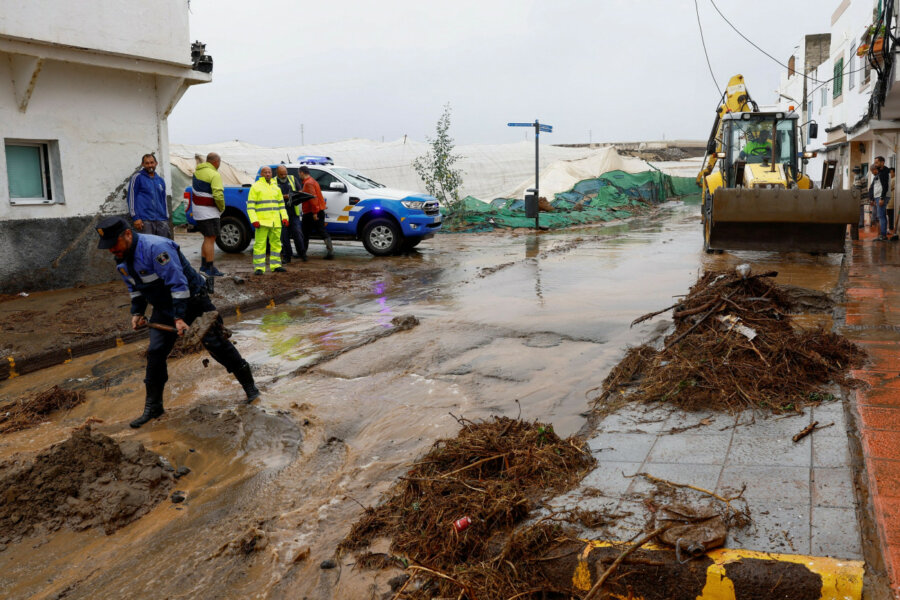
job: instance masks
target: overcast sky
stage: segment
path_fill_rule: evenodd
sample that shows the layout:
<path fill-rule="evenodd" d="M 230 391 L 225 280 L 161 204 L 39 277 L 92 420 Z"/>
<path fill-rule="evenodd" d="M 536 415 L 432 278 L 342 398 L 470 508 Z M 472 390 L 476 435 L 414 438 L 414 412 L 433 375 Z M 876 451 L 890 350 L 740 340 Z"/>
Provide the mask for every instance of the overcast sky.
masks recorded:
<path fill-rule="evenodd" d="M 443 105 L 449 102 L 453 110 L 451 132 L 457 143 L 503 143 L 525 139 L 525 130 L 506 128 L 506 122 L 540 120 L 555 127 L 543 142 L 561 143 L 670 139 L 705 139 L 711 126 L 718 94 L 704 58 L 693 0 L 342 0 L 302 1 L 191 0 L 191 38 L 203 41 L 214 60 L 213 82 L 189 89 L 169 119 L 172 143 L 209 143 L 237 139 L 265 146 L 300 145 L 302 123 L 307 145 L 356 137 L 391 140 L 407 135 L 419 141 L 432 134 Z M 785 64 L 805 34 L 828 32 L 837 0 L 755 1 L 715 0 L 720 10 L 749 38 Z M 772 103 L 782 68 L 745 42 L 717 14 L 709 0 L 697 0 L 713 71 L 722 88 L 732 74 L 743 73 L 751 95 L 760 103 Z"/>

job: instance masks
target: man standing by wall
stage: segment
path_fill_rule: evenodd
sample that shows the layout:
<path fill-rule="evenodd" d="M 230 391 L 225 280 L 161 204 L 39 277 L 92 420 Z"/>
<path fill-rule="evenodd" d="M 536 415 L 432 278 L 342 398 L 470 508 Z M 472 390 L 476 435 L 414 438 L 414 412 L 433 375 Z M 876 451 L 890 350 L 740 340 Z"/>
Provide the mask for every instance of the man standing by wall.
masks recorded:
<path fill-rule="evenodd" d="M 276 170 L 276 183 L 281 190 L 289 221 L 288 226 L 282 228 L 281 238 L 282 246 L 282 263 L 290 263 L 292 259 L 291 239 L 293 239 L 297 253 L 304 262 L 308 261 L 306 253 L 299 214 L 300 206 L 292 207 L 289 201 L 291 193 L 300 191 L 301 187 L 294 176 L 288 174 L 287 169 L 284 165 L 279 165 Z"/>
<path fill-rule="evenodd" d="M 214 267 L 215 241 L 220 229 L 220 215 L 225 210 L 224 187 L 218 169 L 221 163 L 221 157 L 216 153 L 209 153 L 206 158 L 206 162 L 197 165 L 193 176 L 192 187 L 193 194 L 192 211 L 198 229 L 204 238 L 201 248 L 201 265 L 200 270 L 210 276 L 220 276 L 225 275 Z"/>
<path fill-rule="evenodd" d="M 332 241 L 325 228 L 325 213 L 326 203 L 321 191 L 320 186 L 316 180 L 310 176 L 308 167 L 304 165 L 299 167 L 300 176 L 303 183 L 303 191 L 314 197 L 302 203 L 302 223 L 304 242 L 307 247 L 312 231 L 316 231 L 324 240 L 327 252 L 324 258 L 328 260 L 333 259 L 334 255 Z"/>
<path fill-rule="evenodd" d="M 879 223 L 879 232 L 878 241 L 887 241 L 888 237 L 887 210 L 888 196 L 890 188 L 890 180 L 888 171 L 885 167 L 885 162 L 884 157 L 879 156 L 874 159 L 873 172 L 874 178 L 872 186 L 872 197 L 874 201 Z"/>
<path fill-rule="evenodd" d="M 135 231 L 174 239 L 169 223 L 169 213 L 166 195 L 166 185 L 162 177 L 156 173 L 157 162 L 153 154 L 145 154 L 142 158 L 142 169 L 133 175 L 129 183 L 127 197 L 129 211 Z"/>
<path fill-rule="evenodd" d="M 194 320 L 204 313 L 214 311 L 215 307 L 208 297 L 204 280 L 190 265 L 175 242 L 165 238 L 132 232 L 125 220 L 119 217 L 109 217 L 98 223 L 97 230 L 100 237 L 98 248 L 108 250 L 117 258 L 119 271 L 131 295 L 132 327 L 136 329 L 147 325 L 144 314 L 149 304 L 154 308 L 149 322 L 174 327 L 177 332 L 151 328 L 145 380 L 146 397 L 144 413 L 129 424 L 134 429 L 163 414 L 163 393 L 168 377 L 166 360 L 178 336 L 183 335 Z M 259 397 L 250 366 L 222 332 L 222 320 L 219 316 L 217 321 L 200 341 L 212 357 L 234 375 L 243 388 L 248 404 Z"/>
<path fill-rule="evenodd" d="M 253 250 L 253 266 L 255 275 L 261 275 L 265 274 L 266 258 L 266 245 L 268 240 L 269 248 L 269 267 L 274 272 L 285 272 L 281 264 L 281 229 L 288 226 L 288 216 L 284 206 L 281 189 L 272 178 L 272 169 L 268 166 L 263 166 L 260 171 L 260 176 L 250 189 L 247 202 L 247 213 L 252 225 L 256 229 Z"/>

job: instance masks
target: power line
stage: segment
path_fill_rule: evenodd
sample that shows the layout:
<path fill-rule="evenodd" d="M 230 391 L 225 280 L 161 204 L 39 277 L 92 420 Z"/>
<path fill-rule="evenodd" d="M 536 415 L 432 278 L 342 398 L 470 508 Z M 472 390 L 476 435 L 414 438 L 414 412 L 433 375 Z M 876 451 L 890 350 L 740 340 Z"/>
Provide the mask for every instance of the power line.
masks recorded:
<path fill-rule="evenodd" d="M 720 97 L 722 97 L 723 93 L 713 72 L 706 45 L 699 13 L 698 0 L 694 0 L 697 19 L 701 40 L 709 71 Z"/>
<path fill-rule="evenodd" d="M 789 66 L 781 62 L 747 37 L 739 30 L 736 27 L 721 11 L 716 4 L 714 0 L 709 1 L 720 16 L 738 35 L 759 51 L 782 67 L 790 70 Z M 802 76 L 806 77 L 805 72 Z"/>

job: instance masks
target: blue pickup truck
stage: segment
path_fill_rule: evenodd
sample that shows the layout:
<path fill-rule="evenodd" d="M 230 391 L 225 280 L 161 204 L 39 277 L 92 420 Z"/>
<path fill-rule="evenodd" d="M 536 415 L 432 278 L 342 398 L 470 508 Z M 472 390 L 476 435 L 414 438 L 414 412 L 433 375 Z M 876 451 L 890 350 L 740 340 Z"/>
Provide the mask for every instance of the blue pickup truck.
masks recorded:
<path fill-rule="evenodd" d="M 326 202 L 326 229 L 334 240 L 361 240 L 367 251 L 376 256 L 387 256 L 411 249 L 440 230 L 442 221 L 438 202 L 433 196 L 390 189 L 351 169 L 334 165 L 328 157 L 300 157 L 297 163 L 283 165 L 299 180 L 298 168 L 306 164 L 310 173 L 319 183 Z M 221 217 L 221 230 L 216 242 L 223 251 L 237 253 L 244 251 L 253 240 L 253 229 L 246 212 L 246 203 L 249 185 L 241 187 L 225 187 L 226 208 Z M 192 191 L 189 186 L 183 194 L 187 203 L 186 214 L 189 224 L 195 224 L 192 214 Z M 270 165 L 274 171 L 278 165 Z"/>

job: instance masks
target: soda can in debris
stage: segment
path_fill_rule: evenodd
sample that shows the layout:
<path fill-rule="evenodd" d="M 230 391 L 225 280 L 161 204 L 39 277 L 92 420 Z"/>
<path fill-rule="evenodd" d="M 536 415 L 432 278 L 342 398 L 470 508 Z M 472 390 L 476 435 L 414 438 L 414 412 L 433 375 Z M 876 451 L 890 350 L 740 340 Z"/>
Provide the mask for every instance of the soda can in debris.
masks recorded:
<path fill-rule="evenodd" d="M 471 517 L 466 516 L 458 519 L 454 522 L 454 528 L 456 532 L 461 532 L 467 529 L 472 523 Z"/>

